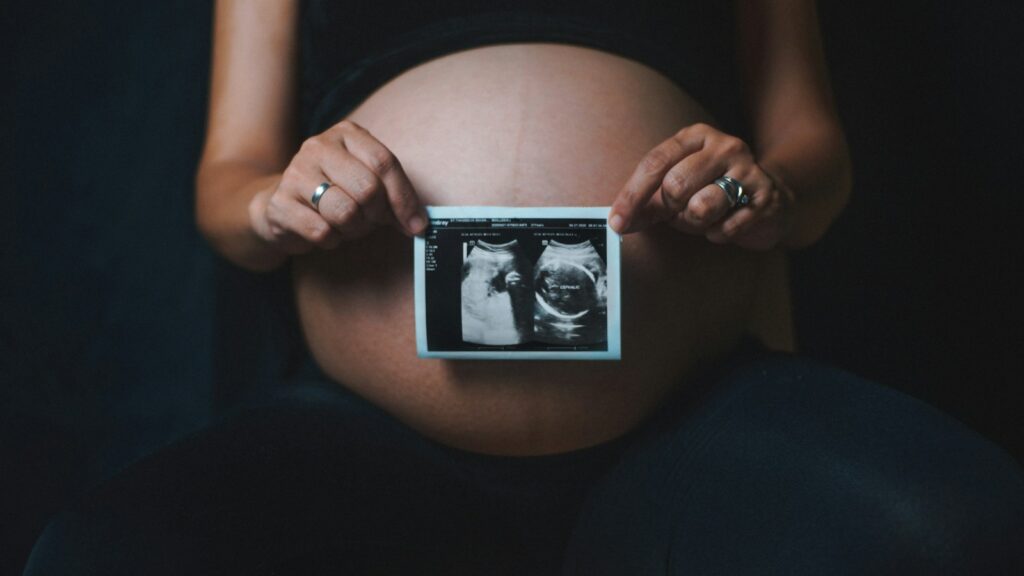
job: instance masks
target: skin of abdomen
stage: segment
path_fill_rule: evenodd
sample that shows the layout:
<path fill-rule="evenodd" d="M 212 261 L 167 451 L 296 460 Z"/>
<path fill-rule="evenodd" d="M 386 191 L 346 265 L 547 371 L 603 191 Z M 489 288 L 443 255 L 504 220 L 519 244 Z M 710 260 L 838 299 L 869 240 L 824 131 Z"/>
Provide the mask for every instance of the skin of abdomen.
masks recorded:
<path fill-rule="evenodd" d="M 636 426 L 674 387 L 685 386 L 694 366 L 717 359 L 737 341 L 750 314 L 764 254 L 713 243 L 661 226 L 624 237 L 622 248 L 622 361 L 480 361 L 421 359 L 416 356 L 413 292 L 412 240 L 387 228 L 328 252 L 317 252 L 295 259 L 293 269 L 300 320 L 311 352 L 326 374 L 434 440 L 469 451 L 513 455 L 556 453 L 604 442 Z M 560 44 L 538 43 L 481 47 L 441 57 L 408 70 L 379 89 L 347 117 L 366 128 L 396 155 L 425 205 L 608 206 L 646 152 L 687 124 L 711 120 L 699 105 L 669 79 L 639 62 L 588 48 Z"/>

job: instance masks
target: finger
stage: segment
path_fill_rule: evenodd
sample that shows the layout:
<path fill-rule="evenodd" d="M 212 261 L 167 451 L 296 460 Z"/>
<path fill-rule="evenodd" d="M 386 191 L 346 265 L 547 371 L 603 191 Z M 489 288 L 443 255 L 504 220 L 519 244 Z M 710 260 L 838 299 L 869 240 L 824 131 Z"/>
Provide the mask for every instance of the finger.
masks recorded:
<path fill-rule="evenodd" d="M 385 205 L 391 217 L 398 221 L 400 229 L 413 236 L 426 228 L 427 217 L 413 186 L 397 157 L 381 142 L 361 126 L 352 123 L 353 129 L 345 130 L 344 135 L 346 148 L 367 166 L 383 183 L 387 201 Z"/>
<path fill-rule="evenodd" d="M 307 251 L 312 248 L 311 244 L 289 229 L 276 217 L 268 217 L 266 229 L 266 233 L 263 237 L 274 245 L 279 250 L 290 255 L 302 253 Z M 285 220 L 283 222 L 287 223 L 287 216 L 284 216 Z"/>
<path fill-rule="evenodd" d="M 668 209 L 663 202 L 663 195 L 659 187 L 646 205 L 642 206 L 636 213 L 630 222 L 629 232 L 639 232 L 655 224 L 662 222 L 671 222 L 675 217 L 677 213 Z"/>
<path fill-rule="evenodd" d="M 285 171 L 283 182 L 287 182 L 286 192 L 291 199 L 275 203 L 280 205 L 277 210 L 287 215 L 279 218 L 283 226 L 292 229 L 288 222 L 294 221 L 310 225 L 309 216 L 322 219 L 329 227 L 341 233 L 339 238 L 357 237 L 373 226 L 366 220 L 358 203 L 339 186 L 330 182 L 330 178 L 318 169 L 315 159 L 307 162 L 290 165 Z M 325 182 L 330 185 L 324 192 L 315 206 L 313 202 L 313 195 L 319 185 Z M 324 232 L 326 247 L 337 244 Z"/>
<path fill-rule="evenodd" d="M 713 178 L 722 173 L 728 162 L 728 157 L 703 149 L 685 158 L 668 172 L 659 189 L 644 208 L 639 210 L 630 227 L 630 231 L 637 231 L 657 222 L 666 221 L 673 227 L 684 232 L 698 235 L 728 212 L 730 206 L 723 190 L 713 183 Z"/>
<path fill-rule="evenodd" d="M 724 220 L 706 229 L 705 236 L 711 241 L 717 243 L 727 243 L 733 241 L 742 230 L 757 220 L 757 215 L 746 208 L 742 208 L 737 210 Z"/>
<path fill-rule="evenodd" d="M 702 232 L 718 222 L 727 215 L 732 207 L 724 190 L 716 184 L 712 183 L 705 186 L 690 197 L 685 209 L 680 214 L 680 219 L 684 221 L 693 229 Z"/>
<path fill-rule="evenodd" d="M 726 175 L 737 180 L 743 185 L 744 189 L 750 200 L 746 206 L 737 208 L 731 212 L 726 214 L 725 218 L 716 224 L 707 228 L 709 240 L 723 242 L 729 241 L 744 233 L 744 230 L 760 221 L 773 216 L 778 207 L 773 198 L 777 194 L 770 179 L 757 169 L 731 172 Z"/>
<path fill-rule="evenodd" d="M 621 234 L 632 231 L 631 224 L 638 211 L 648 203 L 660 185 L 670 168 L 687 156 L 699 150 L 703 147 L 707 131 L 703 124 L 696 127 L 688 127 L 660 144 L 645 155 L 613 203 L 609 223 L 616 232 Z"/>
<path fill-rule="evenodd" d="M 321 158 L 321 168 L 326 179 L 342 189 L 344 193 L 357 203 L 364 218 L 369 222 L 380 225 L 391 224 L 392 216 L 387 203 L 383 182 L 359 157 L 354 150 L 349 149 L 342 143 L 338 143 L 337 147 L 332 149 L 330 153 Z"/>
<path fill-rule="evenodd" d="M 277 250 L 289 255 L 295 255 L 307 253 L 315 246 L 309 241 L 291 229 L 285 228 L 275 223 L 269 223 L 270 239 Z"/>
<path fill-rule="evenodd" d="M 289 202 L 283 208 L 283 214 L 280 218 L 283 222 L 283 226 L 291 236 L 300 239 L 308 245 L 329 249 L 337 247 L 341 240 L 341 236 L 332 227 L 323 216 L 303 203 L 297 202 Z"/>
<path fill-rule="evenodd" d="M 353 238 L 361 236 L 374 228 L 379 224 L 368 219 L 361 205 L 345 190 L 333 184 L 322 196 L 319 205 L 319 212 L 329 224 L 345 238 Z"/>
<path fill-rule="evenodd" d="M 746 229 L 765 217 L 767 200 L 770 190 L 752 190 L 747 192 L 750 196 L 750 203 L 746 206 L 737 208 L 726 215 L 724 219 L 706 229 L 706 235 L 709 240 L 719 243 L 724 243 L 732 241 Z"/>
<path fill-rule="evenodd" d="M 757 250 L 766 250 L 775 246 L 782 237 L 782 223 L 777 214 L 759 218 L 755 215 L 748 214 L 740 218 L 744 211 L 739 211 L 737 215 L 737 222 L 729 224 L 723 222 L 721 226 L 708 231 L 707 236 L 710 241 L 718 243 L 732 243 L 743 248 Z"/>
<path fill-rule="evenodd" d="M 678 212 L 687 209 L 691 198 L 704 187 L 713 184 L 713 180 L 727 170 L 731 158 L 722 154 L 717 150 L 705 148 L 686 157 L 670 169 L 666 174 L 662 184 L 662 193 L 666 206 L 674 212 Z"/>
<path fill-rule="evenodd" d="M 303 238 L 296 230 L 307 228 L 307 224 L 296 221 L 296 208 L 307 210 L 298 199 L 286 194 L 275 193 L 268 197 L 262 211 L 261 223 L 257 232 L 261 237 L 270 242 L 278 249 L 288 254 L 296 254 L 305 252 L 312 248 L 311 243 Z"/>
<path fill-rule="evenodd" d="M 736 208 L 727 213 L 722 220 L 707 229 L 712 234 L 708 238 L 713 241 L 726 242 L 743 233 L 744 229 L 756 222 L 772 215 L 778 208 L 778 194 L 771 179 L 756 164 L 729 170 L 726 175 L 738 181 L 742 187 L 744 193 L 750 200 L 748 204 Z"/>

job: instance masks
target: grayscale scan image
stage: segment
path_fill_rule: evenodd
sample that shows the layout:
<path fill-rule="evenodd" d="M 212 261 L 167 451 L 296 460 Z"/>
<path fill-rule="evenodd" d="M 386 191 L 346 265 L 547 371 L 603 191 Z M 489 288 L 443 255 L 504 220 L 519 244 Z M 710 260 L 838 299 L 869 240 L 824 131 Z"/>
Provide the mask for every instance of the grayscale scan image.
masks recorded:
<path fill-rule="evenodd" d="M 506 243 L 494 244 L 481 240 L 469 242 L 467 247 L 468 253 L 462 268 L 461 299 L 462 338 L 465 342 L 486 345 L 504 345 L 519 344 L 530 339 L 532 332 L 533 298 L 533 282 L 532 267 L 518 241 L 514 239 Z"/>
<path fill-rule="evenodd" d="M 599 208 L 495 208 L 439 207 L 431 211 L 430 226 L 417 245 L 416 268 L 417 347 L 424 357 L 475 358 L 548 358 L 619 359 L 618 290 L 618 236 L 607 227 L 606 211 Z M 610 282 L 610 270 L 615 270 L 615 283 Z M 609 251 L 609 238 L 614 238 L 614 249 Z M 614 268 L 609 265 L 609 255 L 614 255 Z M 477 218 L 485 210 L 492 215 Z M 512 217 L 497 216 L 511 211 Z M 610 310 L 617 312 L 611 322 Z"/>
<path fill-rule="evenodd" d="M 559 344 L 592 344 L 605 340 L 607 276 L 605 263 L 589 239 L 576 243 L 564 243 L 552 240 L 543 251 L 536 265 L 533 283 L 535 292 L 533 334 L 538 341 Z"/>

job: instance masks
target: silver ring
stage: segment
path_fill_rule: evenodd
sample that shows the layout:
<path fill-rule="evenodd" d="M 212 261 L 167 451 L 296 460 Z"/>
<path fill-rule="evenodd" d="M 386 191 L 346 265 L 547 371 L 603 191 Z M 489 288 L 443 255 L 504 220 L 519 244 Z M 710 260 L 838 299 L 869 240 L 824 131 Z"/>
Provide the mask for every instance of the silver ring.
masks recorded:
<path fill-rule="evenodd" d="M 325 181 L 318 185 L 313 194 L 311 198 L 311 202 L 314 207 L 319 211 L 318 205 L 323 195 L 333 184 L 327 181 Z"/>
<path fill-rule="evenodd" d="M 720 187 L 725 193 L 730 203 L 730 207 L 741 207 L 749 205 L 750 201 L 750 196 L 745 192 L 741 183 L 737 180 L 728 176 L 723 176 L 717 179 L 713 182 Z"/>

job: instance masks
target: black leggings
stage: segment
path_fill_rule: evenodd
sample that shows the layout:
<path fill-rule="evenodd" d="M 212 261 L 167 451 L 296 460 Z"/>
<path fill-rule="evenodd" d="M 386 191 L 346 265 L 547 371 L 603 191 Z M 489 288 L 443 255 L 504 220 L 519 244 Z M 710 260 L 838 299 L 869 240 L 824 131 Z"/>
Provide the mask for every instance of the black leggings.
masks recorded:
<path fill-rule="evenodd" d="M 332 384 L 290 388 L 272 401 L 252 405 L 127 467 L 51 522 L 36 545 L 26 570 L 27 575 L 288 574 L 576 574 L 580 575 L 719 574 L 1024 574 L 1024 483 L 1019 465 L 994 445 L 921 401 L 808 359 L 764 350 L 748 343 L 724 363 L 703 375 L 706 392 L 697 400 L 674 399 L 639 428 L 609 443 L 564 454 L 534 457 L 502 457 L 463 452 L 428 440 L 366 401 Z"/>

